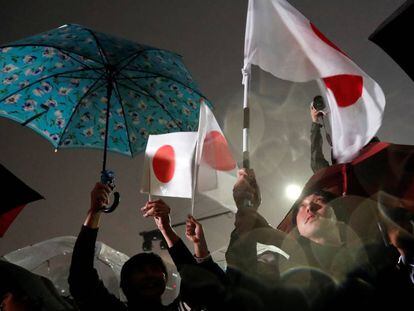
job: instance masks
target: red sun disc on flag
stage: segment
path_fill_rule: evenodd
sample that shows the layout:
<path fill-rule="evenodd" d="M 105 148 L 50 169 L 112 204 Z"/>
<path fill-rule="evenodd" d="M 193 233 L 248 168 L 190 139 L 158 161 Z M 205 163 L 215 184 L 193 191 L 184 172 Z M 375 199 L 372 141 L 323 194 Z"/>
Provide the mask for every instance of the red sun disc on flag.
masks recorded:
<path fill-rule="evenodd" d="M 218 131 L 212 131 L 208 132 L 204 141 L 202 157 L 203 161 L 213 168 L 220 171 L 229 171 L 236 168 L 236 163 L 230 151 L 226 140 L 224 136 Z"/>
<path fill-rule="evenodd" d="M 352 105 L 357 102 L 362 95 L 363 89 L 363 80 L 362 76 L 352 75 L 338 75 L 325 78 L 323 80 L 327 88 L 331 90 L 339 107 L 347 107 Z"/>
<path fill-rule="evenodd" d="M 344 75 L 338 75 L 325 78 L 323 80 L 327 88 L 331 90 L 335 97 L 338 107 L 347 107 L 352 105 L 357 102 L 362 95 L 363 87 L 363 80 L 362 76 L 352 75 L 342 74 Z M 310 24 L 311 28 L 315 35 L 326 44 L 333 48 L 348 58 L 350 58 L 333 43 L 321 32 L 311 23 Z"/>
<path fill-rule="evenodd" d="M 344 52 L 340 49 L 326 37 L 325 36 L 322 32 L 321 33 L 317 27 L 310 22 L 310 25 L 312 30 L 320 40 L 321 40 L 325 43 L 339 52 L 345 56 L 348 57 Z"/>
<path fill-rule="evenodd" d="M 159 181 L 163 183 L 167 183 L 173 178 L 175 170 L 175 153 L 174 148 L 170 145 L 162 145 L 156 152 L 153 158 L 152 163 L 154 173 L 156 177 Z"/>

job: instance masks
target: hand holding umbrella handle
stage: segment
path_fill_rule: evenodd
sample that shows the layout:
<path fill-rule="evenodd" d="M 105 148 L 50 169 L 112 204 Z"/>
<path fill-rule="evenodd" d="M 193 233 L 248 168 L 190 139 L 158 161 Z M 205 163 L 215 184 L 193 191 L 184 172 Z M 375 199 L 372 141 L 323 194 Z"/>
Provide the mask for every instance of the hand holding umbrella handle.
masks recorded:
<path fill-rule="evenodd" d="M 115 189 L 115 182 L 114 184 L 115 177 L 114 172 L 109 170 L 105 170 L 101 172 L 101 183 L 108 185 L 111 189 Z M 111 206 L 106 207 L 102 208 L 102 211 L 106 213 L 110 213 L 114 211 L 119 204 L 120 200 L 120 196 L 119 192 L 115 192 L 113 193 L 114 197 L 114 201 Z"/>

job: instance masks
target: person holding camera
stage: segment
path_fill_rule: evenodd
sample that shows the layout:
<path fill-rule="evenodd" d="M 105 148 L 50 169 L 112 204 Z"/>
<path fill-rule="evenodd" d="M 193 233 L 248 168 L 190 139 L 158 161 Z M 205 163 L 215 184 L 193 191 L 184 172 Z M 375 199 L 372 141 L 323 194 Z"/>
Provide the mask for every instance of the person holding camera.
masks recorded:
<path fill-rule="evenodd" d="M 330 165 L 328 161 L 325 158 L 323 152 L 323 141 L 321 133 L 321 129 L 323 125 L 319 122 L 326 114 L 325 110 L 325 105 L 322 96 L 316 96 L 310 106 L 310 114 L 312 121 L 310 141 L 311 139 L 311 168 L 314 173 L 317 171 Z"/>
<path fill-rule="evenodd" d="M 321 128 L 324 127 L 326 139 L 331 148 L 331 160 L 332 164 L 336 164 L 336 160 L 333 156 L 332 149 L 332 142 L 330 134 L 326 130 L 326 128 L 324 120 L 324 116 L 327 114 L 326 105 L 322 96 L 318 95 L 319 96 L 315 96 L 310 106 L 310 114 L 312 121 L 310 140 L 311 142 L 311 168 L 314 173 L 323 168 L 330 166 L 329 162 L 325 158 L 323 152 L 323 141 L 321 133 Z M 379 138 L 375 136 L 360 150 L 362 150 L 366 147 L 372 143 L 380 142 Z"/>

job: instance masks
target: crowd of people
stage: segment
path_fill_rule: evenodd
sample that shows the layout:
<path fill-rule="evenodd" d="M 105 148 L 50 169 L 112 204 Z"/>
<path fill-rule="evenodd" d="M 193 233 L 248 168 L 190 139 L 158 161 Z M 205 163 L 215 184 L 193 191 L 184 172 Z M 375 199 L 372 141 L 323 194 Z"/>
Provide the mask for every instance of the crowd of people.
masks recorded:
<path fill-rule="evenodd" d="M 233 195 L 237 208 L 234 227 L 226 253 L 227 269 L 223 270 L 213 260 L 207 244 L 202 224 L 192 216 L 187 217 L 185 237 L 194 247 L 190 251 L 171 226 L 170 207 L 162 200 L 149 201 L 140 210 L 143 216 L 153 218 L 155 224 L 162 234 L 168 246 L 168 251 L 181 277 L 181 283 L 178 297 L 170 305 L 163 305 L 161 297 L 166 288 L 168 272 L 161 257 L 151 252 L 140 253 L 133 256 L 123 265 L 120 278 L 120 286 L 126 298 L 126 303 L 120 300 L 106 289 L 94 266 L 94 252 L 103 208 L 109 204 L 112 189 L 105 184 L 97 183 L 91 192 L 90 207 L 74 247 L 69 278 L 70 291 L 74 301 L 62 301 L 63 308 L 56 310 L 296 310 L 343 310 L 351 308 L 367 308 L 371 309 L 389 307 L 400 309 L 410 305 L 410 298 L 414 291 L 414 215 L 401 204 L 401 199 L 390 196 L 383 197 L 378 203 L 377 218 L 372 220 L 378 225 L 378 238 L 365 241 L 346 223 L 338 219 L 332 203 L 338 199 L 338 195 L 322 188 L 309 190 L 305 189 L 292 208 L 292 229 L 288 233 L 272 227 L 260 213 L 261 198 L 260 189 L 253 170 L 241 169 L 233 189 Z M 0 288 L 1 310 L 54 310 L 43 307 L 41 301 L 32 301 L 29 295 L 11 280 Z M 311 167 L 315 171 L 328 167 L 330 163 L 323 157 L 321 127 L 318 123 L 319 111 L 311 107 L 312 126 L 311 135 Z M 257 243 L 274 246 L 289 256 L 284 256 L 281 252 L 268 250 L 257 255 Z M 51 288 L 50 281 L 39 278 L 34 286 Z M 0 269 L 10 270 L 10 263 L 0 263 Z"/>

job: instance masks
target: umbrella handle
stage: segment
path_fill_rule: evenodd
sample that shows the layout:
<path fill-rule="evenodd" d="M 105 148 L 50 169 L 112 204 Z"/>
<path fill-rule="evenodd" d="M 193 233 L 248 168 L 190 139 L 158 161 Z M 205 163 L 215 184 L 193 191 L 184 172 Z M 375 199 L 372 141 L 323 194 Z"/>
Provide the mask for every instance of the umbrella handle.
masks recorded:
<path fill-rule="evenodd" d="M 102 209 L 103 212 L 106 213 L 110 213 L 114 211 L 119 204 L 120 200 L 120 196 L 119 192 L 115 192 L 113 193 L 114 197 L 114 201 L 111 206 L 103 208 Z"/>
<path fill-rule="evenodd" d="M 114 179 L 115 181 L 115 175 L 113 171 L 107 170 L 103 170 L 101 173 L 101 183 L 108 185 L 111 189 L 115 189 L 115 184 Z M 119 204 L 120 200 L 120 196 L 119 192 L 115 192 L 113 193 L 114 197 L 114 201 L 111 206 L 105 207 L 101 209 L 102 211 L 106 213 L 110 213 L 114 211 Z"/>

